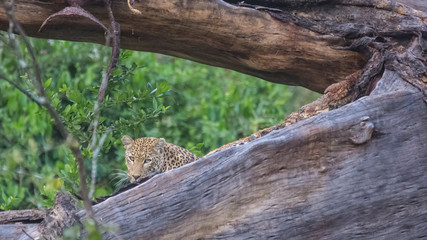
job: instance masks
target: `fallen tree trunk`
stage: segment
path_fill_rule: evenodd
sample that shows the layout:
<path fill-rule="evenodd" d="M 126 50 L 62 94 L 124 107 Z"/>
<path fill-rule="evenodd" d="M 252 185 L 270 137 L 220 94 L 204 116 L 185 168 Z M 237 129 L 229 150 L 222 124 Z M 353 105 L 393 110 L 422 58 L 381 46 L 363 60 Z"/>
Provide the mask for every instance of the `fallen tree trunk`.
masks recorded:
<path fill-rule="evenodd" d="M 406 90 L 381 92 L 360 100 L 335 111 L 319 115 L 268 135 L 242 146 L 220 152 L 175 171 L 155 177 L 148 182 L 94 207 L 97 217 L 104 223 L 119 226 L 118 236 L 125 239 L 193 239 L 208 238 L 233 239 L 266 238 L 287 239 L 291 238 L 306 239 L 352 239 L 356 238 L 375 239 L 411 239 L 422 238 L 427 235 L 427 148 L 427 131 L 419 131 L 427 125 L 427 109 L 418 91 L 402 83 L 398 76 L 392 72 L 385 74 L 383 84 Z M 105 234 L 106 239 L 114 239 L 114 235 Z"/>
<path fill-rule="evenodd" d="M 427 123 L 427 109 L 418 89 L 411 87 L 394 72 L 386 71 L 378 86 L 371 95 L 334 111 L 324 113 L 276 131 L 244 145 L 221 151 L 193 163 L 157 176 L 134 188 L 94 206 L 95 215 L 101 224 L 118 227 L 119 231 L 104 234 L 105 239 L 255 239 L 273 238 L 278 239 L 422 239 L 427 235 L 427 148 L 427 131 L 423 131 Z M 26 228 L 26 233 L 35 238 L 40 236 L 37 225 Z M 23 226 L 15 226 L 8 232 L 16 235 L 16 229 Z M 7 231 L 1 231 L 0 238 L 8 238 Z M 79 219 L 85 219 L 85 212 L 78 212 Z M 26 239 L 27 235 L 22 232 L 21 239 Z"/>

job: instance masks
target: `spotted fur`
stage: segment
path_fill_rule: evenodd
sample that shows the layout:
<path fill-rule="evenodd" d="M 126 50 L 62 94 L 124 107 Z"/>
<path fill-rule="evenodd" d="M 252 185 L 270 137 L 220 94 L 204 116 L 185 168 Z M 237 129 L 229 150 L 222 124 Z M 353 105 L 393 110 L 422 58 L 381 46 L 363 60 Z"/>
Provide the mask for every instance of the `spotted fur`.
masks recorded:
<path fill-rule="evenodd" d="M 168 143 L 162 138 L 147 137 L 134 140 L 126 135 L 122 137 L 122 142 L 126 150 L 125 154 L 126 158 L 126 165 L 128 169 L 128 176 L 131 182 L 134 182 L 144 178 L 153 176 L 153 175 L 173 169 L 194 161 L 198 159 L 196 155 L 185 149 L 173 144 Z"/>

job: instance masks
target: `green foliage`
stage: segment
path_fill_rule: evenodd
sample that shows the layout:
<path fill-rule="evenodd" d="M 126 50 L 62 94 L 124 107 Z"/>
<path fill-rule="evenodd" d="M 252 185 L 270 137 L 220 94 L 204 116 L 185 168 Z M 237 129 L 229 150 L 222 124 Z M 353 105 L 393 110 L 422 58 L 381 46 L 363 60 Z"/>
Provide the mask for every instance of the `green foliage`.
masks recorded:
<path fill-rule="evenodd" d="M 260 129 L 274 125 L 284 120 L 285 116 L 305 104 L 314 100 L 318 95 L 304 89 L 275 84 L 229 70 L 209 67 L 186 60 L 155 54 L 135 53 L 126 60 L 146 67 L 134 73 L 137 79 L 153 79 L 159 81 L 166 81 L 174 87 L 170 92 L 170 97 L 165 99 L 164 104 L 171 107 L 161 121 L 148 123 L 140 127 L 144 134 L 138 134 L 133 136 L 150 136 L 163 137 L 170 142 L 190 149 L 198 144 L 203 143 L 195 153 L 200 156 L 218 147 L 230 142 L 249 135 Z M 302 98 L 297 97 L 302 94 Z"/>
<path fill-rule="evenodd" d="M 0 141 L 1 155 L 0 184 L 9 187 L 0 189 L 2 196 L 0 203 L 3 209 L 38 207 L 48 207 L 52 205 L 56 191 L 63 189 L 77 194 L 80 184 L 76 161 L 64 142 L 56 128 L 52 126 L 53 122 L 46 110 L 30 100 L 23 94 L 4 81 L 0 81 L 0 87 L 3 93 L 0 97 L 0 118 L 1 136 Z M 87 174 L 90 177 L 90 164 L 94 149 L 89 147 L 93 132 L 94 106 L 103 69 L 101 58 L 110 54 L 102 46 L 90 44 L 73 44 L 68 42 L 33 40 L 35 51 L 38 52 L 40 66 L 43 70 L 43 84 L 52 105 L 61 116 L 69 132 L 73 134 L 81 144 L 81 150 L 86 160 Z M 97 169 L 98 186 L 95 192 L 95 197 L 112 193 L 113 184 L 109 178 L 114 168 L 123 169 L 121 149 L 120 140 L 123 131 L 129 132 L 148 121 L 154 121 L 167 111 L 168 107 L 163 105 L 163 99 L 172 87 L 163 81 L 140 82 L 133 78 L 133 72 L 139 68 L 134 64 L 125 65 L 120 62 L 111 79 L 105 100 L 100 108 L 101 114 L 98 125 L 98 138 L 107 132 L 108 127 L 112 129 L 103 145 Z M 23 52 L 24 59 L 14 59 L 14 53 L 1 44 L 0 65 L 4 70 L 2 73 L 35 96 L 31 82 L 32 72 L 30 68 L 21 69 L 18 62 L 32 63 Z M 123 51 L 120 60 L 125 60 L 133 52 Z M 20 190 L 9 190 L 13 187 Z M 8 66 L 1 66 L 6 62 Z"/>
<path fill-rule="evenodd" d="M 80 236 L 81 230 L 82 230 L 80 225 L 77 224 L 73 226 L 64 230 L 63 237 L 58 239 L 67 240 L 77 240 L 82 239 L 81 234 Z"/>
<path fill-rule="evenodd" d="M 118 66 L 110 80 L 105 100 L 102 105 L 98 129 L 98 138 L 112 126 L 98 159 L 95 197 L 108 194 L 127 182 L 123 148 L 120 140 L 124 133 L 135 138 L 147 136 L 162 137 L 169 142 L 185 147 L 200 156 L 224 144 L 249 135 L 258 130 L 282 122 L 284 116 L 318 96 L 305 90 L 271 83 L 228 70 L 210 67 L 185 60 L 149 53 L 122 51 Z M 23 94 L 5 81 L 0 79 L 0 193 L 0 208 L 7 210 L 51 206 L 56 192 L 62 189 L 76 193 L 80 184 L 76 161 L 59 134 L 46 110 L 30 100 Z M 110 52 L 109 48 L 93 44 L 31 39 L 42 70 L 43 84 L 54 108 L 59 112 L 69 131 L 78 138 L 86 161 L 87 175 L 90 176 L 93 149 L 89 148 L 93 132 L 94 106 L 103 72 L 108 64 L 104 59 L 108 59 Z M 33 75 L 30 60 L 22 44 L 20 48 L 27 66 L 22 67 L 22 63 L 4 43 L 0 42 L 0 71 L 23 88 L 35 94 L 30 80 Z M 77 230 L 69 229 L 69 235 L 65 234 L 63 239 L 72 239 Z"/>
<path fill-rule="evenodd" d="M 20 186 L 18 185 L 10 185 L 8 186 L 0 186 L 1 200 L 0 209 L 7 210 L 13 209 L 17 207 L 23 199 L 24 195 L 24 191 L 18 187 Z"/>
<path fill-rule="evenodd" d="M 96 240 L 102 240 L 102 238 L 101 234 L 96 228 L 96 224 L 93 220 L 89 219 L 87 219 L 84 223 L 85 227 L 86 232 L 87 230 L 87 239 Z"/>

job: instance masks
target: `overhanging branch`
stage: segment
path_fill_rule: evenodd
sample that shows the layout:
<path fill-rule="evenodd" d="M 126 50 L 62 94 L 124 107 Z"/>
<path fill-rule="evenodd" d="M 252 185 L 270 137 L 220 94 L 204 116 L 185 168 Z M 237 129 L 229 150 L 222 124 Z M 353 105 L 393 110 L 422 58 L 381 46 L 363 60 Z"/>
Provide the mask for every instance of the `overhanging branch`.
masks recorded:
<path fill-rule="evenodd" d="M 112 6 L 116 20 L 121 26 L 121 48 L 155 52 L 185 58 L 207 64 L 231 69 L 259 77 L 269 81 L 286 84 L 303 86 L 321 93 L 329 85 L 343 80 L 346 76 L 362 68 L 366 61 L 360 53 L 332 48 L 337 40 L 330 36 L 315 33 L 290 23 L 283 23 L 273 18 L 266 12 L 244 7 L 235 6 L 219 0 L 210 1 L 182 0 L 165 1 L 150 0 L 146 1 L 135 1 L 134 7 L 143 14 L 134 14 L 125 1 L 114 1 Z M 38 32 L 39 27 L 49 15 L 63 8 L 65 5 L 47 1 L 17 0 L 16 16 L 29 36 L 43 38 L 104 43 L 104 32 L 94 22 L 81 18 L 64 18 L 52 20 L 42 33 Z M 86 9 L 107 25 L 109 21 L 103 6 L 87 6 Z M 7 21 L 2 11 L 0 11 L 0 29 L 7 30 Z"/>

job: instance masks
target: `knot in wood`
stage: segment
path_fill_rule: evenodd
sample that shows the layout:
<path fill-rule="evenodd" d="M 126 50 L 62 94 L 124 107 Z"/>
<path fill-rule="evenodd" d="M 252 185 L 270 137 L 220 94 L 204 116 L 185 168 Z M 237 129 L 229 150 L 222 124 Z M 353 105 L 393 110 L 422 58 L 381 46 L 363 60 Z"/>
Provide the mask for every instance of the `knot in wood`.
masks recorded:
<path fill-rule="evenodd" d="M 361 118 L 361 122 L 358 125 L 351 129 L 351 135 L 350 139 L 353 144 L 359 145 L 365 143 L 371 139 L 374 128 L 374 124 L 372 122 L 368 121 L 370 117 L 366 116 L 365 116 Z"/>

